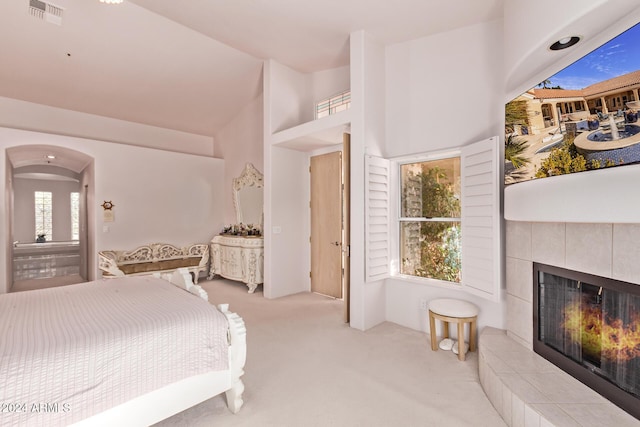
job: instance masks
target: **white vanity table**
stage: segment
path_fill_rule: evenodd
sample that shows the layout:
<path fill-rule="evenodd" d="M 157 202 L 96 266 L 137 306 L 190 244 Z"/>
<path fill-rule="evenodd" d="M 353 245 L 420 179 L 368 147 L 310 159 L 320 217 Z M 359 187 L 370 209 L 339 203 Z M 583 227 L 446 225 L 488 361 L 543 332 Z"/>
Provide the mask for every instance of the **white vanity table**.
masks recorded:
<path fill-rule="evenodd" d="M 264 244 L 262 236 L 247 236 L 228 234 L 222 234 L 214 237 L 211 242 L 211 264 L 208 278 L 211 279 L 217 275 L 230 279 L 245 282 L 249 289 L 248 293 L 253 293 L 258 285 L 263 283 Z M 237 223 L 256 226 L 261 230 L 263 209 L 263 175 L 254 168 L 252 164 L 248 163 L 240 176 L 233 180 L 233 197 L 236 214 Z"/>
<path fill-rule="evenodd" d="M 263 260 L 264 254 L 262 237 L 248 237 L 229 235 L 218 235 L 213 238 L 211 242 L 211 264 L 209 276 L 211 278 L 215 275 L 219 275 L 228 279 L 245 282 L 249 288 L 249 293 L 253 293 L 258 285 L 263 282 Z"/>

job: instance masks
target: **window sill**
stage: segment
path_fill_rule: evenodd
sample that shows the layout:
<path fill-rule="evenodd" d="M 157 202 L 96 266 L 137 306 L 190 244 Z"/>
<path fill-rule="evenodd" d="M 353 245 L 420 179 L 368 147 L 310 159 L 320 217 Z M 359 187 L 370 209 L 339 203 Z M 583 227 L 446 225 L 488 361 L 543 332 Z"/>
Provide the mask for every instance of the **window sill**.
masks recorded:
<path fill-rule="evenodd" d="M 458 290 L 462 292 L 463 288 L 461 283 L 452 282 L 441 280 L 428 278 L 424 278 L 420 277 L 395 273 L 390 276 L 391 279 L 398 280 L 405 282 L 428 286 L 433 287 L 443 288 L 451 290 Z"/>

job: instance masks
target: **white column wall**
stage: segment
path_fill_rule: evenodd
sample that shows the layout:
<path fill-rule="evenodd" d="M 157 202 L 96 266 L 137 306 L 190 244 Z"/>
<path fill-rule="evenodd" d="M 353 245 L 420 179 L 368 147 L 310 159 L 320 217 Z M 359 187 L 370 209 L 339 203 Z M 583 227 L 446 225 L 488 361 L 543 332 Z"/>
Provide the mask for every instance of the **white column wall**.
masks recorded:
<path fill-rule="evenodd" d="M 306 152 L 297 151 L 284 148 L 272 147 L 271 154 L 271 228 L 265 232 L 270 233 L 271 244 L 270 249 L 270 267 L 271 271 L 269 291 L 265 290 L 265 296 L 269 298 L 275 298 L 291 294 L 310 291 L 310 247 L 309 238 L 310 234 L 309 215 L 310 185 L 308 156 Z"/>
<path fill-rule="evenodd" d="M 369 34 L 360 31 L 352 33 L 350 49 L 351 59 L 352 122 L 351 127 L 351 216 L 350 287 L 351 291 L 350 302 L 350 323 L 352 327 L 363 330 L 368 329 L 386 320 L 385 297 L 385 284 L 383 279 L 369 284 L 365 282 L 366 255 L 365 246 L 365 228 L 366 213 L 364 207 L 364 168 L 366 154 L 384 156 L 385 130 L 385 54 L 384 46 L 375 41 Z"/>

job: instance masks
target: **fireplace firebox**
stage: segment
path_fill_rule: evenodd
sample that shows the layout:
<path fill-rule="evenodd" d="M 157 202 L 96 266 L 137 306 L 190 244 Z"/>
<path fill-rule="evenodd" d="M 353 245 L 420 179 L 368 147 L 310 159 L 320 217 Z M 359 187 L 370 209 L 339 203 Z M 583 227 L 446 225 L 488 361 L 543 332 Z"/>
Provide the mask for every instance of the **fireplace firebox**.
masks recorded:
<path fill-rule="evenodd" d="M 533 345 L 534 351 L 614 403 L 640 420 L 640 285 L 620 281 L 542 264 L 534 263 L 534 314 Z"/>

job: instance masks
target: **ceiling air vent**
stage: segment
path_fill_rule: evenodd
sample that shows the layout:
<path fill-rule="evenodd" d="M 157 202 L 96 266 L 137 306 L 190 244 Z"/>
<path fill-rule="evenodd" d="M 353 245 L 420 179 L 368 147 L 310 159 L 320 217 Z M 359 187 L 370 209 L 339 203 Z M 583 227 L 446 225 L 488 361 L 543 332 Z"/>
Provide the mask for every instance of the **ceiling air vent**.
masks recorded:
<path fill-rule="evenodd" d="M 29 11 L 30 15 L 42 20 L 49 22 L 54 24 L 61 25 L 62 21 L 63 9 L 57 6 L 38 0 L 29 0 Z"/>

